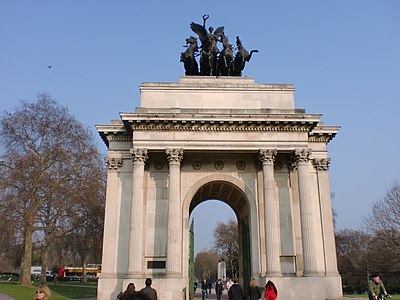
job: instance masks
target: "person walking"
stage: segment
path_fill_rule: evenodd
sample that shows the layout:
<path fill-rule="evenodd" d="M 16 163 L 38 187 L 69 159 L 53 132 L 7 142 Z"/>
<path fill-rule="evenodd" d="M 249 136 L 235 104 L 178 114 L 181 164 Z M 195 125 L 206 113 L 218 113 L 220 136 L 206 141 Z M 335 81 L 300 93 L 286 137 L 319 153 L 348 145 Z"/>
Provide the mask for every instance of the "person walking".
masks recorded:
<path fill-rule="evenodd" d="M 121 299 L 129 294 L 133 293 L 134 291 L 135 293 L 135 287 L 134 283 L 129 283 L 125 291 L 124 292 L 120 292 L 120 293 L 117 297 L 117 299 Z"/>
<path fill-rule="evenodd" d="M 156 290 L 151 287 L 152 283 L 152 279 L 150 278 L 146 278 L 145 283 L 145 288 L 141 289 L 140 292 L 144 294 L 146 296 L 151 300 L 157 300 L 157 294 Z"/>
<path fill-rule="evenodd" d="M 201 284 L 201 290 L 202 296 L 202 300 L 206 300 L 204 299 L 207 298 L 207 283 L 205 279 L 204 279 Z"/>
<path fill-rule="evenodd" d="M 243 290 L 239 284 L 238 285 L 238 280 L 235 278 L 234 277 L 232 286 L 230 287 L 228 292 L 228 296 L 230 300 L 242 300 L 244 299 L 244 295 Z"/>
<path fill-rule="evenodd" d="M 221 279 L 218 279 L 215 287 L 216 297 L 217 295 L 217 300 L 221 300 L 221 296 L 223 292 L 224 287 L 222 282 Z"/>
<path fill-rule="evenodd" d="M 269 280 L 265 286 L 265 290 L 264 295 L 265 300 L 273 300 L 277 299 L 277 297 L 278 293 L 276 288 L 273 282 Z"/>
<path fill-rule="evenodd" d="M 250 282 L 250 286 L 248 290 L 248 296 L 249 300 L 257 300 L 261 299 L 261 291 L 257 284 L 257 282 L 254 277 L 252 279 Z"/>
<path fill-rule="evenodd" d="M 230 277 L 226 284 L 227 291 L 229 291 L 230 288 L 233 284 L 233 282 L 231 278 Z"/>

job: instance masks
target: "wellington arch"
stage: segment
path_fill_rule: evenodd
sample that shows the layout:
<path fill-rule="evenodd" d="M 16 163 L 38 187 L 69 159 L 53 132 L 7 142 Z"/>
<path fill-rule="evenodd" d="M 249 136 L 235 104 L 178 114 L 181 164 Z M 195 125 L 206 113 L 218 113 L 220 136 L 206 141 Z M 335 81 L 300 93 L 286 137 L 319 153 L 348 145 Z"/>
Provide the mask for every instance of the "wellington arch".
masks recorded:
<path fill-rule="evenodd" d="M 102 270 L 98 288 L 98 299 L 113 299 L 132 281 L 138 289 L 147 277 L 153 278 L 153 285 L 162 300 L 189 299 L 188 289 L 192 287 L 189 277 L 189 215 L 200 202 L 212 199 L 223 201 L 232 208 L 238 219 L 241 250 L 239 280 L 241 284 L 248 285 L 248 279 L 254 277 L 262 287 L 269 279 L 277 285 L 280 299 L 301 299 L 300 295 L 313 300 L 342 298 L 341 280 L 337 267 L 328 171 L 330 163 L 327 145 L 339 131 L 339 127 L 323 125 L 321 114 L 307 114 L 304 109 L 295 108 L 294 87 L 290 84 L 260 84 L 250 77 L 183 76 L 176 82 L 159 83 L 155 82 L 142 83 L 140 105 L 132 112 L 122 112 L 119 119 L 108 125 L 98 125 L 97 129 L 108 148 L 107 166 L 108 170 Z"/>

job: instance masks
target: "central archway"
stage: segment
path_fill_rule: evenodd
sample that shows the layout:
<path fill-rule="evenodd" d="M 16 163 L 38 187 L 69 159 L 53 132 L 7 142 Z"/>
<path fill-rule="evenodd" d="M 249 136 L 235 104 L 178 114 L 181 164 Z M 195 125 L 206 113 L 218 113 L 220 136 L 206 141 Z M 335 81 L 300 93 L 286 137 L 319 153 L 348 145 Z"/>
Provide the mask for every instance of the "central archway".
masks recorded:
<path fill-rule="evenodd" d="M 251 230 L 255 231 L 253 235 L 257 238 L 257 226 L 251 226 L 253 219 L 257 220 L 254 211 L 251 214 L 251 208 L 254 203 L 254 198 L 244 183 L 239 179 L 228 175 L 216 174 L 203 178 L 195 183 L 189 191 L 184 199 L 185 215 L 187 215 L 189 220 L 194 209 L 201 203 L 211 200 L 218 200 L 223 202 L 229 206 L 235 213 L 238 224 L 238 228 L 233 229 L 238 231 L 239 241 L 239 282 L 246 288 L 253 271 L 251 249 L 259 245 L 251 245 L 251 241 L 257 241 L 258 239 L 251 239 Z"/>

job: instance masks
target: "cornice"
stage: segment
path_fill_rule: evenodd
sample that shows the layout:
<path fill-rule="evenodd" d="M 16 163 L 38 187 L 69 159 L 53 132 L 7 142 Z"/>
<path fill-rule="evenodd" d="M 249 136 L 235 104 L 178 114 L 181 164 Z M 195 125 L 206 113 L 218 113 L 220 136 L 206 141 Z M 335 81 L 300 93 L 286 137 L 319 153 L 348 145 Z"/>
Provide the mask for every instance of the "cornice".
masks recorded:
<path fill-rule="evenodd" d="M 212 113 L 190 113 L 186 112 L 182 113 L 178 109 L 176 113 L 171 112 L 165 113 L 121 113 L 121 118 L 126 127 L 133 131 L 217 131 L 221 132 L 228 131 L 257 132 L 261 131 L 286 132 L 310 132 L 320 121 L 321 115 L 310 115 L 298 113 L 267 114 L 252 110 L 239 114 L 233 111 L 222 113 L 218 112 Z"/>
<path fill-rule="evenodd" d="M 336 135 L 339 132 L 340 128 L 339 126 L 326 126 L 319 124 L 309 133 L 309 142 L 315 142 L 328 144 Z"/>
<path fill-rule="evenodd" d="M 118 121 L 113 121 L 113 124 L 109 125 L 96 125 L 96 127 L 103 141 L 106 145 L 108 148 L 110 140 L 111 141 L 118 141 L 122 142 L 127 141 L 132 141 L 132 136 L 123 123 L 124 122 Z"/>

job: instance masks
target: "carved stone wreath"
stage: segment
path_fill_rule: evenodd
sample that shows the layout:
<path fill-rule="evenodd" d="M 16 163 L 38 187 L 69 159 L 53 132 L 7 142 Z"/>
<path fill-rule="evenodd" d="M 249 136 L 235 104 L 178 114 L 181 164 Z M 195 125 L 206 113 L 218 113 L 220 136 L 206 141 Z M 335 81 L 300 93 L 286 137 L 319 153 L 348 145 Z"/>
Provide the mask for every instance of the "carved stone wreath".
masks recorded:
<path fill-rule="evenodd" d="M 216 161 L 214 164 L 215 169 L 218 170 L 222 170 L 224 167 L 224 163 L 221 161 Z"/>
<path fill-rule="evenodd" d="M 198 170 L 200 170 L 202 167 L 202 163 L 199 161 L 194 161 L 192 165 L 193 167 L 193 169 Z"/>
<path fill-rule="evenodd" d="M 237 161 L 236 166 L 237 169 L 240 170 L 244 170 L 246 167 L 246 163 L 243 161 Z"/>
<path fill-rule="evenodd" d="M 162 170 L 164 167 L 164 163 L 161 161 L 155 161 L 154 164 L 154 168 L 158 170 Z"/>

